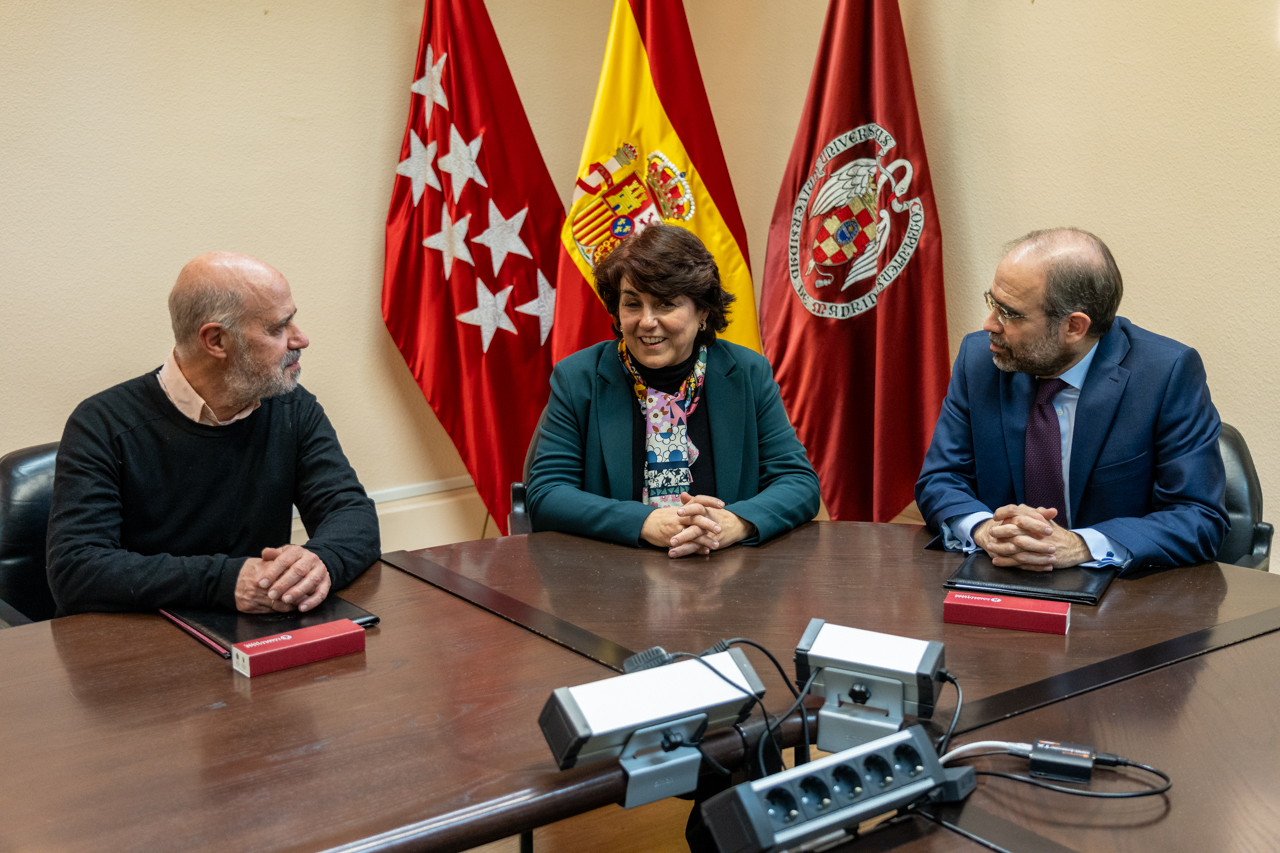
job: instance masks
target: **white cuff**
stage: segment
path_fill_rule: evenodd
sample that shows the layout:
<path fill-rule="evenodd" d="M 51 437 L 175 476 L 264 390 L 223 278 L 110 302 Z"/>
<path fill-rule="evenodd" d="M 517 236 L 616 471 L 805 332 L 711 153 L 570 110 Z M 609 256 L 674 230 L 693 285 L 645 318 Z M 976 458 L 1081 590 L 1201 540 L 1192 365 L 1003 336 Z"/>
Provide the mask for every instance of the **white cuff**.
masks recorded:
<path fill-rule="evenodd" d="M 1071 530 L 1083 539 L 1094 560 L 1080 564 L 1085 567 L 1092 567 L 1115 566 L 1125 569 L 1131 560 L 1131 556 L 1125 547 L 1113 541 L 1093 528 L 1085 528 Z"/>
<path fill-rule="evenodd" d="M 941 525 L 941 532 L 944 542 L 944 546 L 947 550 L 971 553 L 980 550 L 972 538 L 972 532 L 974 528 L 984 521 L 994 516 L 991 512 L 979 511 L 962 517 L 957 516 L 947 520 Z"/>

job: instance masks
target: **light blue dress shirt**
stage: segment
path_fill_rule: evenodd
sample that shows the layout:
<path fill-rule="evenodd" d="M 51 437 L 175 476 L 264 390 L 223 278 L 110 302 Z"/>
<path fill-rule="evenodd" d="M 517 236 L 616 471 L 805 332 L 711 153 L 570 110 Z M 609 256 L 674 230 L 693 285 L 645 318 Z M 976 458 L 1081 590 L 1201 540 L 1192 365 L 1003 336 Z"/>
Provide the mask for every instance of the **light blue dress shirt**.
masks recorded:
<path fill-rule="evenodd" d="M 1082 386 L 1097 349 L 1096 342 L 1082 360 L 1060 376 L 1067 386 L 1055 396 L 1053 402 L 1060 429 L 1062 455 L 1063 495 L 1070 496 L 1070 465 L 1075 415 Z M 1065 526 L 1082 537 L 1094 560 L 1081 564 L 1087 567 L 1112 566 L 1126 567 L 1131 559 L 1127 549 L 1092 528 L 1076 529 L 1072 527 L 1071 506 L 1066 506 Z M 972 537 L 972 531 L 980 523 L 994 516 L 986 511 L 946 519 L 941 530 L 947 550 L 962 550 L 968 554 L 979 549 Z"/>

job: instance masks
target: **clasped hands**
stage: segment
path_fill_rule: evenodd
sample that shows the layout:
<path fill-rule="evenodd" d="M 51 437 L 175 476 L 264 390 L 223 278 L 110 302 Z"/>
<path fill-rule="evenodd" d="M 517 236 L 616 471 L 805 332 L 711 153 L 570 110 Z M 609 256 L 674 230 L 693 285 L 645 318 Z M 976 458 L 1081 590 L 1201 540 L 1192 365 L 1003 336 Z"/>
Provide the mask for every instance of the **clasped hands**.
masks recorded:
<path fill-rule="evenodd" d="M 972 532 L 974 542 L 990 556 L 994 565 L 1019 568 L 1032 571 L 1046 571 L 1075 566 L 1093 558 L 1083 538 L 1053 521 L 1058 512 L 1056 508 L 1034 508 L 1024 505 L 1006 505 L 995 510 L 993 517 L 979 524 Z"/>
<path fill-rule="evenodd" d="M 245 561 L 238 578 L 235 591 L 236 610 L 248 613 L 286 612 L 296 610 L 304 612 L 312 609 L 325 599 L 332 584 L 326 566 L 316 554 L 300 546 L 291 544 L 278 548 L 264 548 L 260 558 L 250 558 Z"/>
<path fill-rule="evenodd" d="M 669 548 L 668 557 L 675 558 L 696 554 L 706 555 L 740 541 L 754 533 L 754 525 L 724 509 L 724 502 L 716 498 L 702 495 L 694 496 L 684 491 L 680 496 L 682 507 L 665 507 L 654 510 L 646 519 L 641 532 L 641 538 L 650 544 Z"/>

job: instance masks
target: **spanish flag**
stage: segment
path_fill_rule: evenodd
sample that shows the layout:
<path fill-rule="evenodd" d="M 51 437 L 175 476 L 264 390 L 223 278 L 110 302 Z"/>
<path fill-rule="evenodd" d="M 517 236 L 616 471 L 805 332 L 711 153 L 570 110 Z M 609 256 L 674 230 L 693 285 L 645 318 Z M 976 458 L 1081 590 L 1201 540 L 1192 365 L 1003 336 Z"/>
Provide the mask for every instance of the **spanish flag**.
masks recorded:
<path fill-rule="evenodd" d="M 556 361 L 586 346 L 612 337 L 610 320 L 593 288 L 593 267 L 621 242 L 650 224 L 662 222 L 687 228 L 697 234 L 717 259 L 723 286 L 736 297 L 723 338 L 760 352 L 760 339 L 744 228 L 705 91 L 681 0 L 615 0 L 608 44 L 569 212 L 562 229 L 551 358 Z"/>

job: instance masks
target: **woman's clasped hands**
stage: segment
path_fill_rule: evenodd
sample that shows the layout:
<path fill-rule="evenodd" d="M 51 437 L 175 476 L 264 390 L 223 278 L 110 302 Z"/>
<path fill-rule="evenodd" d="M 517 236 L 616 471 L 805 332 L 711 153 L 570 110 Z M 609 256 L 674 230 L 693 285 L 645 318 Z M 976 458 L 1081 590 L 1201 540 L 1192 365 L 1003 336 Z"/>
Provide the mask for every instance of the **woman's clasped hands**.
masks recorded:
<path fill-rule="evenodd" d="M 718 498 L 702 495 L 695 496 L 685 492 L 680 495 L 682 506 L 659 508 L 648 515 L 641 532 L 641 538 L 653 545 L 669 548 L 668 557 L 675 558 L 696 554 L 706 555 L 736 543 L 753 534 L 754 526 L 724 508 L 724 502 Z"/>

